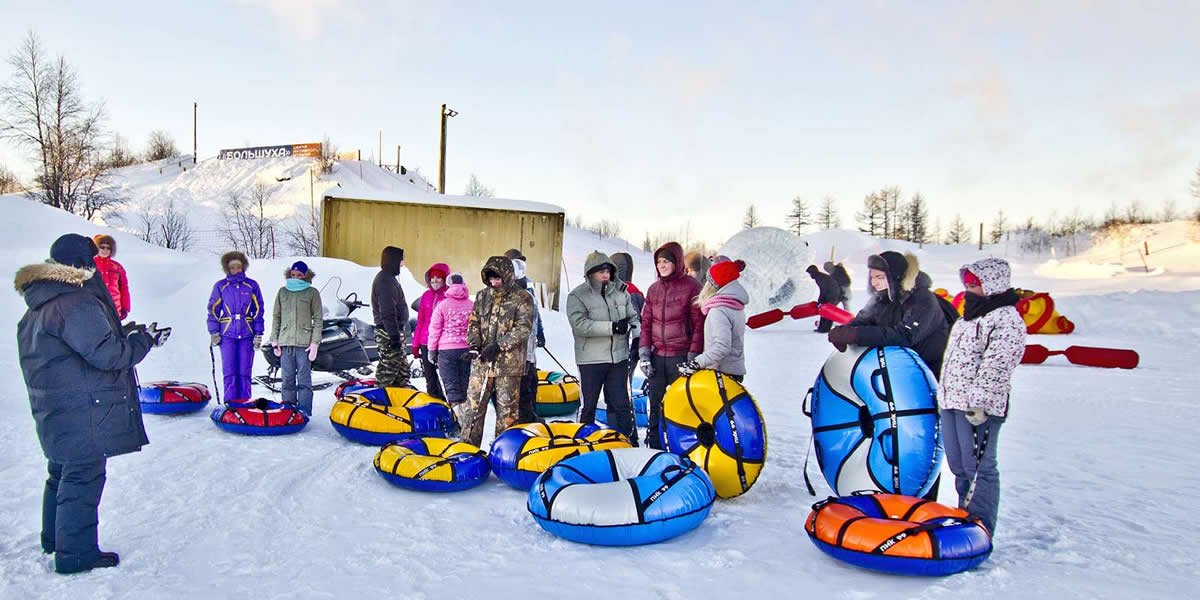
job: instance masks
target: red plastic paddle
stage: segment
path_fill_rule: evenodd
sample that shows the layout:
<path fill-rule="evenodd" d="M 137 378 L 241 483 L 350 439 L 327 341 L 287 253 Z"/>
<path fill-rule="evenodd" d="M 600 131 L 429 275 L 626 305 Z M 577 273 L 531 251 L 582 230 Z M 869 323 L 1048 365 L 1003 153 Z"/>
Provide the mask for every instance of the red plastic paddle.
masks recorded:
<path fill-rule="evenodd" d="M 819 304 L 818 313 L 821 317 L 842 325 L 846 325 L 852 321 L 854 316 L 853 314 L 832 304 Z"/>
<path fill-rule="evenodd" d="M 1031 344 L 1026 346 L 1022 360 L 1022 364 L 1042 364 L 1049 356 L 1062 355 L 1071 363 L 1079 365 L 1104 368 L 1113 368 L 1132 369 L 1138 366 L 1140 358 L 1135 350 L 1079 346 L 1070 346 L 1063 350 L 1050 350 L 1044 346 L 1037 344 Z"/>

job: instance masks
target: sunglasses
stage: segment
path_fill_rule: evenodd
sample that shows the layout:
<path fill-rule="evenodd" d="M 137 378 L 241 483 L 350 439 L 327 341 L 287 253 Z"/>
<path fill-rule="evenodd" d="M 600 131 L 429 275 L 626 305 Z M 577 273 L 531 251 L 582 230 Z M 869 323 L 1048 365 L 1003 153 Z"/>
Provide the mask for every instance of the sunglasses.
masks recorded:
<path fill-rule="evenodd" d="M 111 245 L 104 244 L 99 246 L 99 249 L 110 250 L 112 249 Z"/>

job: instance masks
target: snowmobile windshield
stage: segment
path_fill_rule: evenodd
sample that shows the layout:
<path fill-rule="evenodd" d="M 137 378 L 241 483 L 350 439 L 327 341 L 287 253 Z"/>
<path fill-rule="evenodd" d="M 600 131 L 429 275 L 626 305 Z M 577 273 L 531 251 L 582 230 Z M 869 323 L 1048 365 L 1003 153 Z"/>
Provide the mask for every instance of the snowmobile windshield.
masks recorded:
<path fill-rule="evenodd" d="M 341 300 L 339 295 L 342 284 L 342 279 L 336 275 L 330 277 L 322 287 L 320 291 L 322 305 L 323 318 L 338 318 L 348 316 L 349 310 Z"/>

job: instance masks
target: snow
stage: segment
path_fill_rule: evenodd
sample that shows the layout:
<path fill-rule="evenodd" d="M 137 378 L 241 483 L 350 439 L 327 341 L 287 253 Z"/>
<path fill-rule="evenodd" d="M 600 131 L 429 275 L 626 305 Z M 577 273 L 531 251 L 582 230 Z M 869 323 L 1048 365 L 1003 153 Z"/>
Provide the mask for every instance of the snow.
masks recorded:
<path fill-rule="evenodd" d="M 1018 369 L 999 452 L 1003 486 L 996 551 L 978 570 L 942 579 L 901 578 L 862 571 L 828 558 L 807 540 L 802 526 L 811 504 L 830 492 L 810 464 L 820 496 L 807 495 L 801 472 L 810 431 L 800 403 L 831 348 L 808 322 L 787 321 L 746 334 L 749 373 L 745 383 L 760 405 L 769 430 L 770 454 L 762 476 L 748 495 L 717 503 L 700 529 L 662 544 L 628 549 L 588 547 L 554 538 L 537 527 L 525 509 L 526 495 L 494 479 L 471 491 L 448 495 L 417 494 L 391 486 L 372 471 L 373 448 L 345 442 L 324 417 L 333 402 L 331 389 L 316 393 L 314 421 L 301 434 L 270 439 L 237 436 L 216 430 L 205 413 L 179 417 L 145 416 L 151 443 L 142 452 L 112 459 L 101 509 L 101 545 L 122 553 L 121 567 L 70 577 L 55 577 L 37 543 L 45 462 L 39 450 L 11 334 L 0 352 L 0 407 L 10 414 L 0 429 L 0 587 L 0 598 L 280 597 L 524 598 L 600 589 L 616 597 L 704 598 L 709 597 L 1068 597 L 1161 598 L 1186 596 L 1200 570 L 1200 529 L 1190 504 L 1200 496 L 1200 472 L 1192 466 L 1200 437 L 1191 427 L 1200 380 L 1188 351 L 1200 334 L 1200 277 L 1193 263 L 1166 264 L 1161 275 L 1120 272 L 1102 278 L 1064 279 L 1041 258 L 1012 257 L 1016 285 L 1055 292 L 1060 310 L 1079 325 L 1072 336 L 1033 336 L 1030 341 L 1056 348 L 1077 344 L 1135 348 L 1142 354 L 1142 367 L 1132 371 L 1084 369 L 1058 359 Z M 163 251 L 119 232 L 120 256 L 130 275 L 135 320 L 171 324 L 176 334 L 138 368 L 143 380 L 174 378 L 211 383 L 203 310 L 210 286 L 222 273 L 211 254 Z M 812 253 L 822 262 L 832 246 L 862 288 L 866 256 L 881 249 L 914 250 L 936 283 L 953 289 L 958 266 L 989 254 L 1003 255 L 1004 247 L 926 246 L 872 240 L 854 232 L 834 231 L 805 236 Z M 11 195 L 0 199 L 7 213 L 0 229 L 7 278 L 21 265 L 43 260 L 51 240 L 64 232 L 97 233 L 103 228 Z M 586 252 L 628 250 L 635 258 L 635 282 L 645 289 L 653 278 L 649 255 L 622 241 L 567 228 L 564 244 L 564 283 L 579 284 Z M 366 293 L 375 271 L 343 261 L 313 257 L 318 287 L 335 275 L 344 279 L 342 290 Z M 574 372 L 570 330 L 563 314 L 547 313 L 549 349 Z M 254 261 L 249 271 L 272 299 L 290 258 Z M 1197 250 L 1181 225 L 1159 235 L 1164 247 L 1178 242 L 1183 257 Z M 14 324 L 25 309 L 20 296 L 0 293 L 0 308 Z M 408 295 L 420 291 L 407 270 L 402 278 Z M 954 503 L 953 486 L 946 484 L 939 499 Z M 296 169 L 283 159 L 271 168 Z M 201 189 L 176 188 L 196 198 Z M 765 250 L 748 245 L 745 256 Z"/>

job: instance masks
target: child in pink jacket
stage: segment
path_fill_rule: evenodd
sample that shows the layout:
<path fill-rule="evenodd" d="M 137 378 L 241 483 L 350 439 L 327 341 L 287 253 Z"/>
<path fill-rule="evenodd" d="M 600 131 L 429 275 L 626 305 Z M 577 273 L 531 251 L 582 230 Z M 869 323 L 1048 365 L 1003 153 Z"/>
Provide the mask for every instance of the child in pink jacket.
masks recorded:
<path fill-rule="evenodd" d="M 471 366 L 470 360 L 462 360 L 468 349 L 467 330 L 473 307 L 473 301 L 460 273 L 450 274 L 444 300 L 436 305 L 432 313 L 428 331 L 427 344 L 430 362 L 436 363 L 446 401 L 453 404 L 465 401 Z"/>

